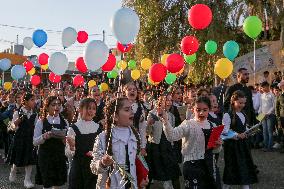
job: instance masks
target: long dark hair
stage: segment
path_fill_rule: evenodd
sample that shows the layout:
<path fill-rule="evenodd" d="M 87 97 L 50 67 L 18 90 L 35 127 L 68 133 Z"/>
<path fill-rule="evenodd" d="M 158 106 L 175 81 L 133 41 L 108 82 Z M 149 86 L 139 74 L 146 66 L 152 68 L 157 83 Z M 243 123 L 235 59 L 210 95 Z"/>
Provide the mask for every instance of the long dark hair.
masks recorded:
<path fill-rule="evenodd" d="M 113 100 L 108 102 L 104 110 L 106 122 L 105 123 L 106 141 L 106 146 L 107 154 L 109 155 L 113 155 L 112 148 L 112 138 L 111 129 L 113 122 L 114 124 L 114 120 L 115 114 L 116 116 L 123 106 L 124 102 L 128 100 L 127 98 L 123 97 L 121 98 L 113 99 Z M 137 154 L 141 153 L 140 152 L 141 141 L 140 138 L 138 131 L 132 126 L 130 127 L 137 140 Z"/>
<path fill-rule="evenodd" d="M 46 112 L 48 112 L 48 108 L 53 101 L 56 100 L 58 100 L 61 104 L 61 100 L 56 96 L 49 96 L 45 99 L 43 107 L 40 112 L 40 115 L 41 119 L 45 119 L 46 118 L 48 113 Z"/>

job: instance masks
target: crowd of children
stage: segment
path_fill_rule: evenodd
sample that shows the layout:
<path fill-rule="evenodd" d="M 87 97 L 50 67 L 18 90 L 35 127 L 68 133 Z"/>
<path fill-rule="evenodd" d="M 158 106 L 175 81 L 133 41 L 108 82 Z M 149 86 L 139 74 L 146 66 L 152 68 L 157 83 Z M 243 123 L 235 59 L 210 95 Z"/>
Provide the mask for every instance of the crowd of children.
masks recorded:
<path fill-rule="evenodd" d="M 32 170 L 35 169 L 35 183 L 46 188 L 59 188 L 67 183 L 69 189 L 110 188 L 149 188 L 154 182 L 161 183 L 164 189 L 222 189 L 228 189 L 232 185 L 240 185 L 244 189 L 249 189 L 251 185 L 258 182 L 257 176 L 258 170 L 251 155 L 250 148 L 262 146 L 265 152 L 270 152 L 280 147 L 283 139 L 282 125 L 284 125 L 284 95 L 280 92 L 284 90 L 284 81 L 275 81 L 271 85 L 265 80 L 258 86 L 251 87 L 251 98 L 255 114 L 262 115 L 262 132 L 256 132 L 252 137 L 246 133 L 251 124 L 244 110 L 248 99 L 247 94 L 240 90 L 232 92 L 228 106 L 228 111 L 224 111 L 223 105 L 220 100 L 225 92 L 224 85 L 217 95 L 214 88 L 174 86 L 167 89 L 162 87 L 144 90 L 138 83 L 129 83 L 125 85 L 122 92 L 115 90 L 101 93 L 98 87 L 87 88 L 81 87 L 74 88 L 66 82 L 61 89 L 51 86 L 38 89 L 16 88 L 9 92 L 1 90 L 1 111 L 0 115 L 1 127 L 1 145 L 4 149 L 2 156 L 11 167 L 8 180 L 14 183 L 16 179 L 18 167 L 25 167 L 24 188 L 34 188 Z M 214 141 L 214 147 L 207 147 L 213 130 L 223 124 L 224 126 L 223 135 L 227 136 L 231 132 L 235 133 L 232 137 L 227 139 Z M 138 156 L 144 157 L 148 165 L 149 175 L 141 180 L 137 175 L 138 170 L 137 161 Z M 222 179 L 219 171 L 218 164 L 220 150 L 224 151 L 225 168 Z"/>

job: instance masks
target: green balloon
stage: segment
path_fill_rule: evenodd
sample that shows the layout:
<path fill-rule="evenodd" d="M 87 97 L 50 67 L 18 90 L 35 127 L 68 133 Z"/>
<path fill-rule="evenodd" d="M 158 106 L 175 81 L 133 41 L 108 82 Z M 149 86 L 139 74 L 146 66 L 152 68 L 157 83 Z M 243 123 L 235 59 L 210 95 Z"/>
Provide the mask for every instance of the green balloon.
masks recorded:
<path fill-rule="evenodd" d="M 196 53 L 195 53 L 191 55 L 184 55 L 184 60 L 185 58 L 186 63 L 190 64 L 194 62 L 196 59 Z"/>
<path fill-rule="evenodd" d="M 136 61 L 134 60 L 130 60 L 128 63 L 129 70 L 130 69 L 132 70 L 136 68 Z"/>
<path fill-rule="evenodd" d="M 248 35 L 250 38 L 255 39 L 256 39 L 261 32 L 262 30 L 262 21 L 256 16 L 250 16 L 246 18 L 243 25 L 243 29 L 247 36 Z"/>
<path fill-rule="evenodd" d="M 166 83 L 170 85 L 174 83 L 175 82 L 177 78 L 175 74 L 169 73 L 168 73 L 165 79 Z"/>
<path fill-rule="evenodd" d="M 214 41 L 210 40 L 206 42 L 205 47 L 205 51 L 209 54 L 215 54 L 217 50 L 217 43 Z"/>
<path fill-rule="evenodd" d="M 110 79 L 115 79 L 118 75 L 118 73 L 114 70 L 111 71 L 107 73 L 107 77 Z"/>

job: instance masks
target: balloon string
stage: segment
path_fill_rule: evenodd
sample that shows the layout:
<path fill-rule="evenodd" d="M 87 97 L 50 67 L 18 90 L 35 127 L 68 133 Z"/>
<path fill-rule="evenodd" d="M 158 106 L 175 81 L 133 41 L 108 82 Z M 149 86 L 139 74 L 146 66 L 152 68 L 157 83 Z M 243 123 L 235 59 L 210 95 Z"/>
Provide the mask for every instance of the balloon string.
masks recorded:
<path fill-rule="evenodd" d="M 256 83 L 256 42 L 254 39 L 254 86 Z"/>

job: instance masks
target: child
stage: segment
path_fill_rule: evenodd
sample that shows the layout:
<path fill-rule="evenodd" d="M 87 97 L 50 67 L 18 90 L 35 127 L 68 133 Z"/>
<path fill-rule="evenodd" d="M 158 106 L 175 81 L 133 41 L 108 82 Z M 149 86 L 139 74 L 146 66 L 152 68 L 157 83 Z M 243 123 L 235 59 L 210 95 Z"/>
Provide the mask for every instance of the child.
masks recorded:
<path fill-rule="evenodd" d="M 92 174 L 90 167 L 92 156 L 92 150 L 96 137 L 101 131 L 99 125 L 93 121 L 93 119 L 96 113 L 96 103 L 95 99 L 90 98 L 86 98 L 81 101 L 79 107 L 79 111 L 82 119 L 78 121 L 69 128 L 67 135 L 67 141 L 70 147 L 71 152 L 72 150 L 75 154 L 72 161 L 70 174 L 69 175 L 69 189 L 76 189 L 80 188 L 85 189 L 94 188 L 96 187 L 97 177 L 96 175 Z"/>
<path fill-rule="evenodd" d="M 145 119 L 146 119 L 145 112 L 143 105 L 139 100 L 138 95 L 138 90 L 135 84 L 133 83 L 129 83 L 124 87 L 126 96 L 128 99 L 132 104 L 132 109 L 134 114 L 133 127 L 138 130 L 141 138 L 141 153 L 144 155 L 146 155 L 146 149 L 145 151 L 147 141 L 146 138 L 146 127 L 147 127 Z"/>
<path fill-rule="evenodd" d="M 207 119 L 210 108 L 211 108 L 210 101 L 207 97 L 200 97 L 195 100 L 193 109 L 195 115 L 194 119 L 188 120 L 183 121 L 180 126 L 174 128 L 169 124 L 168 120 L 167 115 L 164 110 L 157 110 L 160 111 L 162 115 L 163 127 L 166 136 L 169 141 L 176 141 L 182 139 L 182 152 L 184 159 L 183 169 L 184 179 L 184 184 L 186 189 L 214 189 L 218 188 L 218 184 L 216 182 L 216 177 L 218 170 L 217 166 L 213 158 L 213 154 L 212 149 L 207 149 L 207 144 L 214 124 L 209 122 Z M 221 138 L 216 143 L 218 148 L 221 144 Z"/>
<path fill-rule="evenodd" d="M 33 142 L 35 146 L 39 146 L 38 155 L 39 174 L 41 177 L 42 183 L 38 182 L 37 184 L 43 184 L 44 188 L 49 188 L 51 187 L 56 188 L 65 184 L 67 180 L 67 170 L 65 152 L 65 136 L 64 131 L 67 131 L 68 123 L 61 117 L 60 112 L 61 102 L 58 97 L 54 96 L 49 96 L 45 101 L 41 114 L 41 117 L 36 124 L 34 135 Z M 52 134 L 52 130 L 56 130 L 62 130 L 63 135 L 57 136 L 56 137 Z"/>
<path fill-rule="evenodd" d="M 224 114 L 223 121 L 224 126 L 225 124 L 224 133 L 228 133 L 229 129 L 237 133 L 237 135 L 235 138 L 224 141 L 224 153 L 225 165 L 223 177 L 224 189 L 230 188 L 230 185 L 242 185 L 242 189 L 249 189 L 249 185 L 257 182 L 257 176 L 255 167 L 252 159 L 250 150 L 249 145 L 249 141 L 245 133 L 246 129 L 246 115 L 242 111 L 245 106 L 246 100 L 245 96 L 243 92 L 238 90 L 234 92 L 231 98 L 231 104 L 230 111 Z"/>
<path fill-rule="evenodd" d="M 217 97 L 213 94 L 211 94 L 210 97 L 211 108 L 207 119 L 211 122 L 217 125 L 218 126 L 222 124 L 222 119 L 216 115 L 216 113 L 218 110 L 218 106 Z"/>
<path fill-rule="evenodd" d="M 136 189 L 138 188 L 135 160 L 137 155 L 140 153 L 141 144 L 138 132 L 133 127 L 133 123 L 134 115 L 131 108 L 132 103 L 126 98 L 119 98 L 112 101 L 106 106 L 105 111 L 106 123 L 105 128 L 107 129 L 98 136 L 94 145 L 93 154 L 93 159 L 90 166 L 93 173 L 98 175 L 98 179 L 96 189 L 112 188 L 122 188 L 128 189 L 132 187 Z M 133 183 L 129 182 L 129 178 L 127 177 L 124 179 L 120 173 L 117 168 L 117 164 L 125 169 L 133 178 Z M 147 181 L 143 180 L 139 185 L 142 187 L 146 186 Z M 125 181 L 127 183 L 124 185 Z"/>
<path fill-rule="evenodd" d="M 272 151 L 273 143 L 273 131 L 275 123 L 276 118 L 275 117 L 275 98 L 273 94 L 270 91 L 268 82 L 264 82 L 261 84 L 261 88 L 263 92 L 261 95 L 260 100 L 260 105 L 259 112 L 257 113 L 265 115 L 265 117 L 262 121 L 263 130 L 264 146 L 264 151 Z"/>
<path fill-rule="evenodd" d="M 34 185 L 31 181 L 32 165 L 36 164 L 35 163 L 35 154 L 33 144 L 33 140 L 34 126 L 37 120 L 37 114 L 33 111 L 36 104 L 34 95 L 30 94 L 31 93 L 26 93 L 23 99 L 22 105 L 19 109 L 14 112 L 12 122 L 12 127 L 16 130 L 14 136 L 11 146 L 9 150 L 9 155 L 7 162 L 12 165 L 12 166 L 9 178 L 9 182 L 14 182 L 16 178 L 16 167 L 25 167 L 25 174 L 24 187 L 33 189 Z"/>
<path fill-rule="evenodd" d="M 149 139 L 149 145 L 147 149 L 148 153 L 147 158 L 149 159 L 150 173 L 150 178 L 157 181 L 161 181 L 164 189 L 180 189 L 179 175 L 181 177 L 181 173 L 176 155 L 173 147 L 173 143 L 167 140 L 165 135 L 163 131 L 163 126 L 161 121 L 157 112 L 157 107 L 158 109 L 161 102 L 165 107 L 166 112 L 168 115 L 169 121 L 172 126 L 175 124 L 174 119 L 174 115 L 168 111 L 172 105 L 172 98 L 170 94 L 166 94 L 160 96 L 157 103 L 155 108 L 149 112 L 147 120 L 147 125 L 148 125 L 147 129 L 149 136 L 148 141 Z"/>

